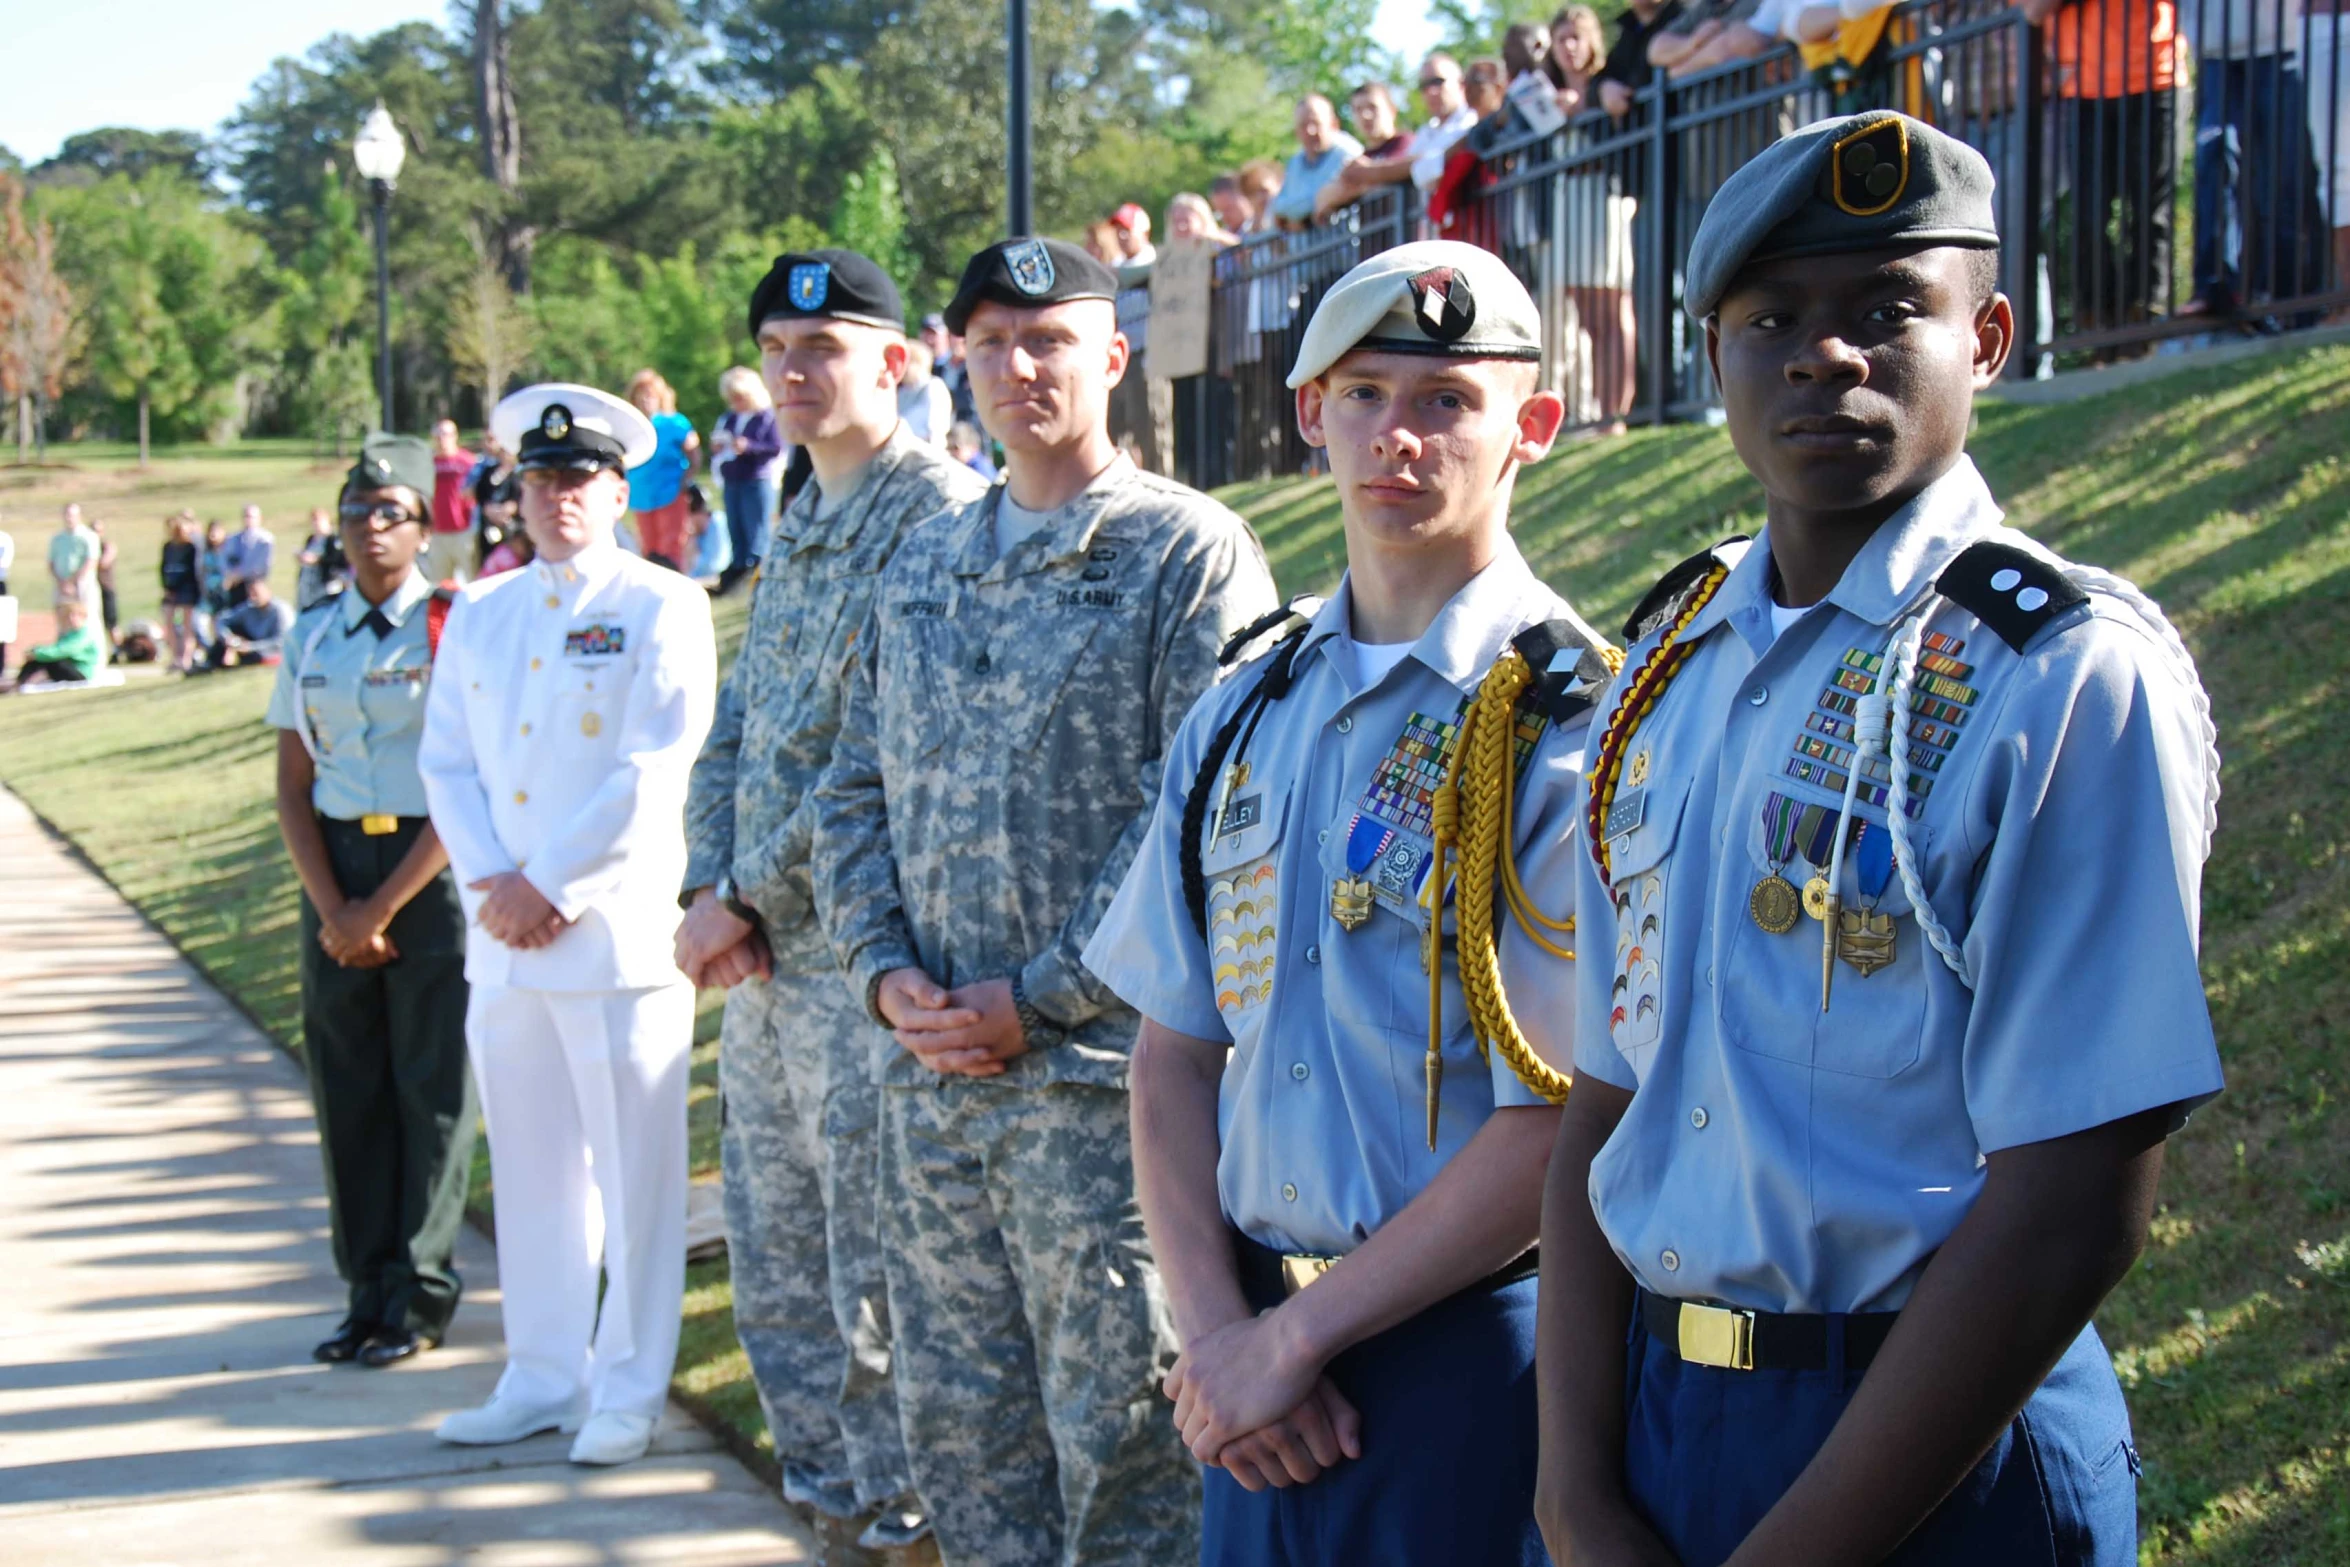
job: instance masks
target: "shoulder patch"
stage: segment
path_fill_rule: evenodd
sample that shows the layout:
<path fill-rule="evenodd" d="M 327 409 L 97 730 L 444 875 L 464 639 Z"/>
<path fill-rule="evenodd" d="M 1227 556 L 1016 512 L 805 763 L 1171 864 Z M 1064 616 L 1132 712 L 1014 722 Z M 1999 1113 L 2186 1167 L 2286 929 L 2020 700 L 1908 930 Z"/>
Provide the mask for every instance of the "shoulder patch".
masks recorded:
<path fill-rule="evenodd" d="M 1626 619 L 1623 630 L 1627 643 L 1636 642 L 1669 616 L 1675 602 L 1715 564 L 1725 550 L 1749 543 L 1750 535 L 1734 535 L 1674 565 L 1650 588 Z M 1727 557 L 1732 563 L 1743 554 L 1742 550 Z"/>
<path fill-rule="evenodd" d="M 1531 668 L 1533 678 L 1520 703 L 1557 726 L 1594 707 L 1613 675 L 1598 651 L 1588 646 L 1571 621 L 1553 620 L 1524 629 L 1510 642 Z"/>
<path fill-rule="evenodd" d="M 2059 615 L 2087 601 L 2088 594 L 2047 560 L 2014 546 L 1986 540 L 1965 550 L 1940 574 L 1935 587 L 1946 598 L 1975 616 L 2019 654 L 2042 628 Z"/>
<path fill-rule="evenodd" d="M 446 623 L 459 591 L 454 585 L 444 583 L 433 588 L 427 607 L 428 661 L 437 656 L 437 651 Z"/>

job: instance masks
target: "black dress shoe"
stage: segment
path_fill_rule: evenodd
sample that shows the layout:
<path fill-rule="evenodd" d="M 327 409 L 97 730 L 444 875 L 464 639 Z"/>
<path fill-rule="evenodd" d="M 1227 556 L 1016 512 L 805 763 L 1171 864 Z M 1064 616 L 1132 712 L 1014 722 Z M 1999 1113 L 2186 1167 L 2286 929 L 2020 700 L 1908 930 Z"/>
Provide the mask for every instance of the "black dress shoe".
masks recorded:
<path fill-rule="evenodd" d="M 333 1334 L 313 1348 L 313 1359 L 321 1363 L 342 1364 L 360 1358 L 364 1349 L 381 1330 L 376 1324 L 347 1318 L 338 1327 Z"/>
<path fill-rule="evenodd" d="M 379 1369 L 416 1355 L 429 1346 L 428 1341 L 405 1328 L 378 1328 L 357 1353 L 358 1362 L 367 1368 Z"/>

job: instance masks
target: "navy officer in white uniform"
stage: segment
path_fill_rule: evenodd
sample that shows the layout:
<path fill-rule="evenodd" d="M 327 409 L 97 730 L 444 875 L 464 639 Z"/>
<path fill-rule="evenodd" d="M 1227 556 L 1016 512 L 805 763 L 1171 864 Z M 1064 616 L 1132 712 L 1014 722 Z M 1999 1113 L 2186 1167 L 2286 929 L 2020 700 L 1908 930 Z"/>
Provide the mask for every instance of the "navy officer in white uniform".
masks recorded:
<path fill-rule="evenodd" d="M 691 768 L 713 717 L 716 657 L 707 595 L 693 582 L 621 550 L 612 533 L 627 504 L 626 467 L 652 455 L 654 431 L 633 406 L 590 387 L 546 383 L 507 396 L 491 415 L 492 435 L 516 455 L 534 564 L 463 588 L 443 632 L 420 757 L 433 822 L 447 848 L 468 914 L 469 1046 L 491 1143 L 508 1366 L 489 1404 L 448 1417 L 438 1436 L 465 1445 L 510 1442 L 549 1428 L 578 1429 L 574 1462 L 616 1464 L 642 1455 L 663 1409 L 680 1326 L 686 1202 L 686 1103 L 694 998 L 671 958 L 686 851 L 682 816 Z"/>
<path fill-rule="evenodd" d="M 1593 703 L 1609 672 L 1605 642 L 1527 567 L 1508 530 L 1515 475 L 1549 451 L 1565 409 L 1537 380 L 1540 318 L 1525 289 L 1494 255 L 1463 243 L 1430 241 L 1385 252 L 1342 277 L 1316 308 L 1291 377 L 1302 434 L 1328 452 L 1343 514 L 1349 569 L 1332 597 L 1194 706 L 1172 748 L 1155 819 L 1134 866 L 1085 953 L 1086 965 L 1144 1015 L 1131 1081 L 1140 1200 L 1184 1349 L 1168 1381 L 1178 1427 L 1207 1470 L 1202 1560 L 1216 1567 L 1515 1567 L 1544 1561 L 1533 1516 L 1535 1257 L 1540 1188 L 1571 1056 L 1572 909 L 1535 907 L 1506 886 L 1570 888 L 1578 762 Z"/>
<path fill-rule="evenodd" d="M 1699 555 L 1651 596 L 1591 744 L 1577 907 L 1583 923 L 1575 1074 L 1544 1212 L 1542 1520 L 1560 1561 L 1716 1567 L 2125 1566 L 2136 1562 L 2135 1455 L 2120 1386 L 2089 1318 L 2146 1242 L 2165 1139 L 2222 1081 L 2197 963 L 2199 886 L 2217 805 L 2210 709 L 2186 650 L 2157 607 L 2122 578 L 2070 563 L 2011 527 L 1965 451 L 1972 396 L 1997 377 L 2012 343 L 1989 166 L 1974 150 L 1917 121 L 1882 111 L 1810 125 L 1749 162 L 1715 195 L 1690 252 L 1689 308 L 1704 325 L 1736 449 L 1765 492 L 1767 525 L 1752 543 Z"/>

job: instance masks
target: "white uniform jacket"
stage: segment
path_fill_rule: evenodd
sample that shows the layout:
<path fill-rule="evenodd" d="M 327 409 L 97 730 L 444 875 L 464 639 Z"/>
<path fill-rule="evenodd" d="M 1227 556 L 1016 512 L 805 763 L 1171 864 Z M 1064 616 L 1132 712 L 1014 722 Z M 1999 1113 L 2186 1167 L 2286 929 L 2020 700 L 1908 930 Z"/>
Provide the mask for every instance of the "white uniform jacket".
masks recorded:
<path fill-rule="evenodd" d="M 468 884 L 517 868 L 574 924 L 547 947 L 519 952 L 473 929 L 466 959 L 469 982 L 568 991 L 635 989 L 676 982 L 672 945 L 680 914 L 675 895 L 687 862 L 682 818 L 690 773 L 712 720 L 716 679 L 715 647 L 707 594 L 692 580 L 605 544 L 560 563 L 542 562 L 469 585 L 459 593 L 441 639 L 419 760 L 434 823 L 449 854 L 471 921 L 484 898 Z"/>

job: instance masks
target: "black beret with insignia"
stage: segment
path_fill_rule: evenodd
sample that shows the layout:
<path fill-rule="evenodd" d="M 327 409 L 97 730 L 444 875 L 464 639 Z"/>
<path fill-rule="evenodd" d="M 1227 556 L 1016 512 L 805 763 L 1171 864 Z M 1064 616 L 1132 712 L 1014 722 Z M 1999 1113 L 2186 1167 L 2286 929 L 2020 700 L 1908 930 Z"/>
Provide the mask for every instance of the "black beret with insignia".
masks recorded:
<path fill-rule="evenodd" d="M 1998 249 L 1994 173 L 1979 151 L 1923 122 L 1892 111 L 1876 111 L 1814 123 L 1771 145 L 1731 175 L 1714 196 L 1692 242 L 1686 273 L 1685 302 L 1692 317 L 1711 316 L 1739 270 L 1755 262 L 1903 246 Z"/>
<path fill-rule="evenodd" d="M 428 501 L 434 490 L 435 473 L 430 445 L 417 437 L 375 433 L 366 437 L 359 456 L 345 479 L 346 490 L 377 490 L 401 485 L 415 491 Z"/>
<path fill-rule="evenodd" d="M 829 318 L 903 331 L 904 307 L 897 285 L 880 265 L 860 253 L 843 249 L 825 248 L 779 255 L 752 293 L 748 311 L 748 329 L 754 340 L 763 322 L 779 317 L 789 319 Z"/>
<path fill-rule="evenodd" d="M 1120 288 L 1115 272 L 1080 248 L 1061 240 L 1021 237 L 998 242 L 978 252 L 967 263 L 953 297 L 943 313 L 946 327 L 958 336 L 965 332 L 974 309 L 984 300 L 1027 309 L 1087 298 L 1114 301 Z"/>

